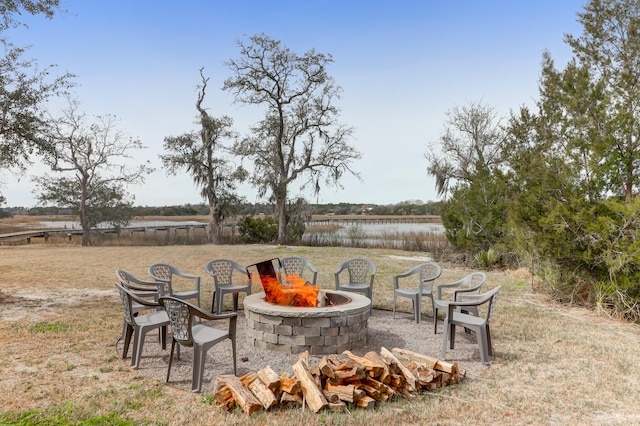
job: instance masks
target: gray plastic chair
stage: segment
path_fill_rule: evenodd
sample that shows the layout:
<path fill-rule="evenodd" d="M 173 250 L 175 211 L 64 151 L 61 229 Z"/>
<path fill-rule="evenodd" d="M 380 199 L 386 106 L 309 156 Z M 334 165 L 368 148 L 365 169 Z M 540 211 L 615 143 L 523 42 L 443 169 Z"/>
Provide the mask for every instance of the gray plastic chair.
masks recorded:
<path fill-rule="evenodd" d="M 185 273 L 176 267 L 165 263 L 158 263 L 150 266 L 148 270 L 149 275 L 156 281 L 159 282 L 164 283 L 163 295 L 170 295 L 183 300 L 197 299 L 197 305 L 200 306 L 200 283 L 201 277 Z M 193 289 L 176 291 L 175 287 L 174 276 L 184 280 L 193 282 Z"/>
<path fill-rule="evenodd" d="M 143 280 L 139 278 L 127 271 L 123 269 L 116 269 L 115 273 L 119 281 L 124 287 L 129 288 L 136 290 L 147 291 L 152 291 L 157 294 L 156 301 L 162 295 L 161 292 L 164 287 L 163 284 L 156 281 L 151 281 Z"/>
<path fill-rule="evenodd" d="M 431 300 L 432 310 L 435 316 L 436 309 L 434 305 L 433 292 L 434 281 L 441 275 L 442 270 L 438 264 L 432 262 L 428 262 L 419 265 L 402 274 L 394 275 L 394 295 L 393 318 L 396 318 L 396 305 L 398 297 L 403 297 L 410 298 L 413 304 L 414 314 L 416 324 L 420 324 L 421 312 L 421 303 L 422 297 L 427 297 Z M 402 287 L 402 283 L 410 280 L 414 285 L 410 287 Z M 415 285 L 417 280 L 417 287 Z"/>
<path fill-rule="evenodd" d="M 162 291 L 164 284 L 153 281 L 146 281 L 140 279 L 123 269 L 116 269 L 115 272 L 120 284 L 125 288 L 135 293 L 139 297 L 157 302 L 162 293 Z M 150 308 L 134 301 L 132 304 L 132 311 L 135 317 L 140 312 Z M 122 340 L 125 337 L 127 326 L 126 318 L 123 324 Z"/>
<path fill-rule="evenodd" d="M 372 301 L 373 286 L 376 272 L 376 266 L 370 260 L 363 258 L 353 258 L 342 263 L 334 275 L 336 290 L 364 293 Z M 349 276 L 345 279 L 343 275 Z"/>
<path fill-rule="evenodd" d="M 434 315 L 434 334 L 437 333 L 437 329 L 438 311 L 439 305 L 438 301 L 445 300 L 444 297 L 443 290 L 449 290 L 454 289 L 453 294 L 450 300 L 458 301 L 460 296 L 471 294 L 479 294 L 486 280 L 486 274 L 483 272 L 474 272 L 455 282 L 437 285 Z M 478 311 L 476 307 L 469 307 L 463 310 L 464 313 L 471 313 L 477 316 L 478 315 Z"/>
<path fill-rule="evenodd" d="M 281 276 L 281 282 L 286 282 L 286 276 L 298 276 L 307 281 L 312 285 L 316 285 L 317 277 L 318 272 L 314 266 L 307 260 L 301 257 L 295 256 L 291 256 L 280 259 L 280 262 L 277 266 L 277 271 Z"/>
<path fill-rule="evenodd" d="M 163 350 L 166 348 L 166 328 L 169 324 L 169 318 L 164 310 L 156 310 L 146 314 L 140 315 L 136 315 L 133 310 L 133 304 L 136 303 L 145 306 L 149 309 L 155 309 L 160 306 L 158 302 L 148 300 L 140 297 L 120 284 L 115 282 L 115 284 L 119 291 L 124 311 L 125 322 L 127 325 L 125 333 L 123 352 L 122 359 L 127 357 L 130 342 L 133 334 L 133 348 L 131 364 L 134 369 L 138 369 L 143 349 L 146 334 L 151 330 L 157 329 L 161 330 L 160 338 Z"/>
<path fill-rule="evenodd" d="M 213 314 L 205 312 L 196 306 L 183 300 L 168 296 L 164 296 L 158 300 L 164 308 L 170 320 L 172 328 L 172 342 L 166 381 L 169 381 L 174 351 L 176 344 L 187 347 L 193 347 L 192 388 L 192 392 L 202 392 L 202 382 L 207 351 L 215 345 L 227 339 L 231 340 L 233 361 L 233 374 L 237 375 L 236 352 L 236 333 L 237 313 Z M 206 320 L 216 320 L 229 319 L 228 330 L 216 329 L 195 321 L 195 317 Z M 178 360 L 180 355 L 178 346 Z"/>
<path fill-rule="evenodd" d="M 458 325 L 475 332 L 479 346 L 480 355 L 483 363 L 490 364 L 489 356 L 493 356 L 493 352 L 490 329 L 490 321 L 492 317 L 497 299 L 497 295 L 501 287 L 501 285 L 485 293 L 474 295 L 466 295 L 460 296 L 461 301 L 454 301 L 446 302 L 447 306 L 447 315 L 444 321 L 444 328 L 442 346 L 442 359 L 446 360 L 446 344 L 448 339 L 450 343 L 450 349 L 454 349 L 455 335 L 455 327 Z M 461 310 L 471 308 L 477 308 L 485 303 L 489 304 L 484 319 L 482 317 L 461 312 Z"/>
<path fill-rule="evenodd" d="M 233 311 L 238 311 L 238 305 L 239 293 L 245 293 L 250 296 L 252 290 L 251 281 L 246 269 L 233 260 L 223 259 L 217 259 L 209 262 L 205 267 L 205 271 L 214 278 L 214 290 L 212 298 L 211 311 L 220 314 L 222 311 L 224 294 L 233 294 Z M 236 276 L 241 275 L 235 281 L 234 286 L 234 271 Z"/>

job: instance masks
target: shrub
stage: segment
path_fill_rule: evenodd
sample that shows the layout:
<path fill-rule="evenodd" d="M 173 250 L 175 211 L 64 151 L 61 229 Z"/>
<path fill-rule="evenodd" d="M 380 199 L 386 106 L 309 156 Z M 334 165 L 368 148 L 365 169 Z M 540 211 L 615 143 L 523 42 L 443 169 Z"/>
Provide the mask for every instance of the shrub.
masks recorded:
<path fill-rule="evenodd" d="M 276 241 L 278 236 L 278 223 L 277 218 L 270 216 L 259 217 L 245 216 L 238 223 L 239 237 L 241 242 L 246 243 L 270 243 Z"/>
<path fill-rule="evenodd" d="M 500 261 L 501 257 L 500 253 L 493 248 L 490 248 L 487 250 L 480 251 L 475 254 L 474 258 L 477 264 L 482 268 L 490 268 L 497 265 Z"/>

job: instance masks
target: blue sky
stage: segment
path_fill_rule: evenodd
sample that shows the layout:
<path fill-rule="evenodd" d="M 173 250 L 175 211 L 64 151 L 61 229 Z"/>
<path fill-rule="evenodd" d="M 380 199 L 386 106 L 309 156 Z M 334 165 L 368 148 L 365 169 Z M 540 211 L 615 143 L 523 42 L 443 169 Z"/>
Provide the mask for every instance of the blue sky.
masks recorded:
<path fill-rule="evenodd" d="M 561 69 L 572 55 L 562 38 L 565 33 L 577 35 L 582 31 L 575 14 L 583 9 L 583 0 L 423 0 L 367 1 L 329 0 L 321 1 L 197 0 L 180 2 L 160 0 L 60 0 L 67 12 L 50 20 L 26 17 L 29 28 L 12 31 L 9 35 L 15 45 L 32 45 L 28 54 L 42 66 L 56 64 L 60 72 L 67 71 L 77 75 L 74 96 L 80 100 L 83 110 L 91 115 L 114 114 L 120 119 L 119 126 L 149 148 L 135 154 L 137 160 L 150 160 L 156 169 L 143 186 L 130 188 L 137 205 L 156 206 L 203 202 L 189 176 L 167 176 L 160 164 L 164 136 L 175 136 L 197 129 L 195 103 L 200 67 L 211 79 L 205 105 L 213 116 L 233 116 L 235 130 L 244 135 L 261 116 L 256 110 L 234 104 L 231 96 L 219 89 L 230 73 L 223 63 L 238 56 L 237 40 L 262 32 L 300 54 L 311 49 L 334 56 L 329 72 L 344 91 L 339 103 L 341 122 L 356 128 L 352 142 L 364 155 L 353 165 L 364 181 L 346 175 L 341 182 L 345 189 L 325 187 L 317 198 L 308 198 L 311 202 L 391 204 L 407 200 L 437 200 L 433 179 L 425 173 L 427 144 L 438 141 L 448 110 L 476 101 L 494 107 L 501 116 L 536 101 L 542 53 L 547 49 Z M 8 206 L 35 206 L 29 175 L 18 180 L 9 173 L 0 176 Z M 261 201 L 250 186 L 240 188 L 250 202 Z M 31 173 L 46 173 L 46 169 L 35 166 Z"/>

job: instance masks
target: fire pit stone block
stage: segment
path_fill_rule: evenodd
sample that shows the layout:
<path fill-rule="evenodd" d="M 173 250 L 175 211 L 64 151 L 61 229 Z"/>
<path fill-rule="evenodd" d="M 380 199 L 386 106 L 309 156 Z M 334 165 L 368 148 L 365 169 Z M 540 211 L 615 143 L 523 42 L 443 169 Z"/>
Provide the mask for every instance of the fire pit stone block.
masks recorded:
<path fill-rule="evenodd" d="M 308 351 L 313 355 L 321 355 L 337 353 L 362 347 L 366 343 L 368 334 L 368 323 L 371 301 L 362 295 L 337 291 L 327 291 L 327 293 L 335 293 L 348 301 L 342 304 L 318 307 L 296 307 L 276 305 L 266 301 L 263 293 L 252 294 L 244 299 L 244 308 L 247 324 L 247 337 L 255 347 L 285 353 L 296 354 Z"/>

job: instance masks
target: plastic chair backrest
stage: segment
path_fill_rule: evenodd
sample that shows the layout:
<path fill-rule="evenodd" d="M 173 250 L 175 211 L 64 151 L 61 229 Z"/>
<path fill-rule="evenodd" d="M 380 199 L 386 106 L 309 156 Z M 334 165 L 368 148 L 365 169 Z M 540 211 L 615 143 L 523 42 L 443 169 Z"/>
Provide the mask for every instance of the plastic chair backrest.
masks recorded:
<path fill-rule="evenodd" d="M 118 288 L 124 310 L 125 320 L 128 324 L 133 324 L 134 319 L 134 315 L 132 305 L 132 298 L 126 289 L 120 284 L 116 283 L 116 285 Z"/>
<path fill-rule="evenodd" d="M 173 340 L 185 346 L 193 346 L 192 324 L 193 318 L 188 306 L 184 301 L 173 298 L 161 298 L 160 301 L 168 315 L 171 324 Z"/>
<path fill-rule="evenodd" d="M 347 271 L 348 269 L 349 279 L 350 283 L 359 283 L 368 284 L 367 279 L 369 275 L 374 273 L 375 269 L 370 261 L 366 259 L 360 258 L 348 260 Z"/>
<path fill-rule="evenodd" d="M 441 273 L 441 267 L 437 264 L 432 262 L 428 262 L 420 266 L 420 281 L 423 291 L 426 287 L 428 289 L 432 289 L 435 280 L 440 277 Z"/>
<path fill-rule="evenodd" d="M 215 281 L 216 285 L 221 286 L 229 286 L 233 284 L 232 279 L 234 268 L 234 262 L 230 260 L 224 259 L 220 259 L 209 262 L 206 266 L 206 271 L 213 276 Z"/>

